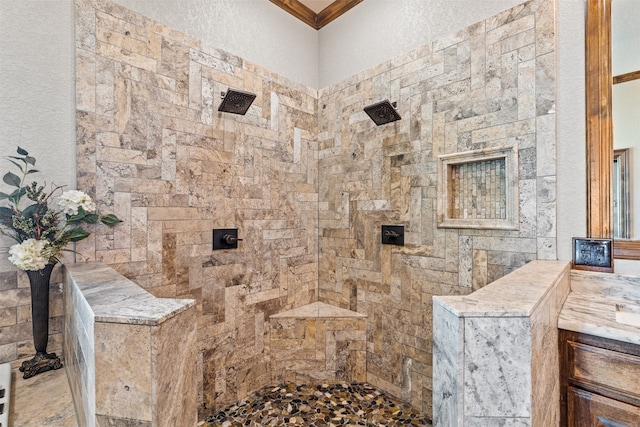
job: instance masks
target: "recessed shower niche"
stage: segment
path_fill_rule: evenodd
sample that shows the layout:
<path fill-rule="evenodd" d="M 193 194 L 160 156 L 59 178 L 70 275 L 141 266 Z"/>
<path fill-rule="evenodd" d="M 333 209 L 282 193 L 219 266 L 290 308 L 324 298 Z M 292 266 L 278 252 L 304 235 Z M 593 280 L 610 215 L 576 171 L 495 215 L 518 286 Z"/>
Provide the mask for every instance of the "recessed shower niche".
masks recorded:
<path fill-rule="evenodd" d="M 445 228 L 510 229 L 518 229 L 518 184 L 517 145 L 509 147 L 495 148 L 456 153 L 439 156 L 438 211 L 438 226 Z"/>

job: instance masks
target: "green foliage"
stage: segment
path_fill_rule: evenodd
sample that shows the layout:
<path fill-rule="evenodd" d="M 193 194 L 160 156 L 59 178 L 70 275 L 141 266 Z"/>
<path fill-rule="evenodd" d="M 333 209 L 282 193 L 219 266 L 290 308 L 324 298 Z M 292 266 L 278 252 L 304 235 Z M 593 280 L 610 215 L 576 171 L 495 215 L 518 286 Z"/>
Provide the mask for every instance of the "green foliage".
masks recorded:
<path fill-rule="evenodd" d="M 67 215 L 67 223 L 72 224 L 79 224 L 85 221 L 86 215 L 84 209 L 81 207 L 78 208 L 78 213 L 75 215 Z"/>
<path fill-rule="evenodd" d="M 84 224 L 93 225 L 99 222 L 110 227 L 114 226 L 123 221 L 113 214 L 102 215 L 85 211 L 82 206 L 77 206 L 77 214 L 70 215 L 53 208 L 53 199 L 58 193 L 62 193 L 62 186 L 51 185 L 51 191 L 46 191 L 44 185 L 40 185 L 36 182 L 27 183 L 27 177 L 39 171 L 33 167 L 36 165 L 36 158 L 29 155 L 28 151 L 18 146 L 16 156 L 8 156 L 7 160 L 17 168 L 18 173 L 6 172 L 2 178 L 4 183 L 11 187 L 16 188 L 10 193 L 0 192 L 0 201 L 7 200 L 7 206 L 0 206 L 0 234 L 10 237 L 20 244 L 29 239 L 48 240 L 45 250 L 50 262 L 56 262 L 61 252 L 66 249 L 67 245 L 87 238 L 91 234 L 80 225 Z M 28 199 L 31 203 L 21 208 L 24 199 Z"/>
<path fill-rule="evenodd" d="M 76 242 L 82 240 L 86 238 L 91 234 L 87 232 L 87 231 L 79 227 L 75 228 L 73 228 L 68 230 L 64 232 L 62 236 L 64 240 L 72 242 Z"/>
<path fill-rule="evenodd" d="M 20 187 L 22 182 L 21 178 L 11 172 L 7 172 L 3 177 L 3 181 L 7 184 L 14 187 Z"/>
<path fill-rule="evenodd" d="M 100 220 L 102 223 L 110 227 L 112 227 L 121 222 L 122 222 L 118 217 L 113 214 L 106 214 L 101 217 Z"/>

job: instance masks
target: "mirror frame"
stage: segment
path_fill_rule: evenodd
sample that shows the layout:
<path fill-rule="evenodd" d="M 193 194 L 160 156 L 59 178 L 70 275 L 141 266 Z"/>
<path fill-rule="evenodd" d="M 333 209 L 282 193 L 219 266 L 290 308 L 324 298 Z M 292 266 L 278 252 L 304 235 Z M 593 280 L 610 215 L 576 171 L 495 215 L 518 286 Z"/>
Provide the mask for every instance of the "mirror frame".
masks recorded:
<path fill-rule="evenodd" d="M 612 121 L 612 87 L 613 81 L 611 65 L 611 4 L 612 0 L 588 0 L 586 16 L 585 55 L 586 148 L 587 166 L 587 229 L 588 237 L 597 238 L 612 238 L 612 227 L 613 132 Z M 614 240 L 614 258 L 640 260 L 640 240 Z"/>

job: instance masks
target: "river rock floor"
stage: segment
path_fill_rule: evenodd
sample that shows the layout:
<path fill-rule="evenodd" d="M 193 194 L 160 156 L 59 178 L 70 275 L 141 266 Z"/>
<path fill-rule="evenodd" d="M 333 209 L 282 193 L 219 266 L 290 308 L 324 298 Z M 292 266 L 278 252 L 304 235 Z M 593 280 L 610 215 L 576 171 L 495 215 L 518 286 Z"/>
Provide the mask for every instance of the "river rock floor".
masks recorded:
<path fill-rule="evenodd" d="M 267 386 L 248 397 L 207 418 L 200 425 L 204 427 L 224 427 L 247 426 L 257 427 L 278 426 L 330 427 L 347 426 L 423 426 L 432 424 L 430 419 L 421 415 L 407 405 L 393 398 L 369 384 L 319 384 L 303 385 L 287 384 L 276 386 Z"/>

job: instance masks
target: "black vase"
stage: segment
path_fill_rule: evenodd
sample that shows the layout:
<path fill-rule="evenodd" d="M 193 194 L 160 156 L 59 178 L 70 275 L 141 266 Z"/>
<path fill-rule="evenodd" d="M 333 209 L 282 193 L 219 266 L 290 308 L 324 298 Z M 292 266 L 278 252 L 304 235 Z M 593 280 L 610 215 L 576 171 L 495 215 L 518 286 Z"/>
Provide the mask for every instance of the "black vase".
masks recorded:
<path fill-rule="evenodd" d="M 35 271 L 26 271 L 30 283 L 31 297 L 33 340 L 36 353 L 33 359 L 23 362 L 19 370 L 24 373 L 23 378 L 27 379 L 43 372 L 61 368 L 62 364 L 55 353 L 47 353 L 49 318 L 49 288 L 51 275 L 55 264 L 47 264 L 43 269 Z"/>

